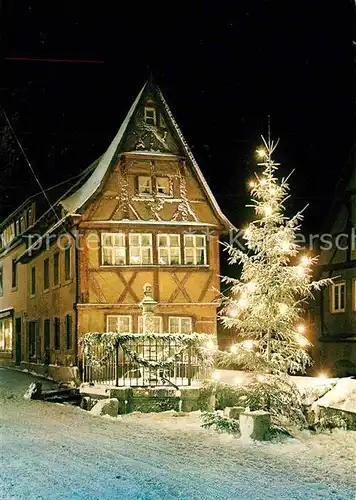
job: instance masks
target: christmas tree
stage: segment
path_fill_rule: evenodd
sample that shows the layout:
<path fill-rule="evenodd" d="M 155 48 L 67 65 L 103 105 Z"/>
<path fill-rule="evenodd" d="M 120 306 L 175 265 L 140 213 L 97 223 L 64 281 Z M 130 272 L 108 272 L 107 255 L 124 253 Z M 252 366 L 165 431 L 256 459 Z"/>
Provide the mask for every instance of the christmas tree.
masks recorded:
<path fill-rule="evenodd" d="M 285 202 L 289 197 L 289 177 L 279 180 L 277 176 L 279 164 L 274 162 L 271 157 L 278 143 L 263 140 L 265 148 L 259 151 L 261 172 L 255 173 L 255 179 L 249 183 L 253 203 L 247 206 L 253 208 L 255 215 L 254 219 L 243 232 L 244 250 L 232 244 L 226 244 L 230 264 L 238 264 L 242 266 L 240 279 L 224 277 L 222 281 L 229 285 L 229 290 L 222 295 L 222 308 L 219 316 L 224 326 L 233 329 L 238 341 L 230 347 L 232 352 L 221 354 L 219 366 L 230 365 L 249 370 L 270 373 L 304 373 L 312 361 L 308 353 L 311 344 L 305 335 L 306 327 L 303 319 L 307 302 L 313 298 L 313 292 L 330 283 L 329 279 L 313 281 L 312 277 L 313 269 L 317 259 L 301 249 L 296 240 L 303 214 L 304 209 L 289 219 L 285 214 Z"/>

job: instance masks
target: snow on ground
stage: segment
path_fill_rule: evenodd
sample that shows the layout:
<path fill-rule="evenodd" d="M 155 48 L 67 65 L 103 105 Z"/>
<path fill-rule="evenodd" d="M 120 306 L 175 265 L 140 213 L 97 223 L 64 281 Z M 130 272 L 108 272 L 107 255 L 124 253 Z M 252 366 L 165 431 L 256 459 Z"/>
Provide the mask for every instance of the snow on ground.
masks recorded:
<path fill-rule="evenodd" d="M 0 368 L 0 498 L 5 500 L 60 499 L 195 499 L 209 500 L 249 499 L 327 499 L 350 500 L 355 498 L 355 460 L 356 432 L 338 431 L 314 436 L 305 431 L 298 434 L 296 439 L 288 439 L 277 444 L 267 443 L 244 444 L 234 437 L 201 428 L 198 413 L 180 415 L 172 412 L 157 414 L 130 414 L 116 419 L 97 417 L 76 407 L 35 401 L 24 401 L 22 397 L 34 376 Z M 50 388 L 54 382 L 43 382 Z"/>

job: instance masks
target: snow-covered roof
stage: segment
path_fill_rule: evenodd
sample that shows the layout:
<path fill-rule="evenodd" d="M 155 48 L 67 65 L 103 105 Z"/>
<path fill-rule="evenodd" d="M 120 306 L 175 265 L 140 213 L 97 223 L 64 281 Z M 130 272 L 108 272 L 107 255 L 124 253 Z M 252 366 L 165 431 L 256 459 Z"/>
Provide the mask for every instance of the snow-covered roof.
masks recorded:
<path fill-rule="evenodd" d="M 140 100 L 142 94 L 147 84 L 145 84 L 142 88 L 131 107 L 117 134 L 104 154 L 90 177 L 77 191 L 67 198 L 62 200 L 60 203 L 67 212 L 74 212 L 80 208 L 96 191 L 99 187 L 104 177 L 119 146 L 131 118 Z"/>
<path fill-rule="evenodd" d="M 92 174 L 78 190 L 68 197 L 61 200 L 60 203 L 66 212 L 73 213 L 80 209 L 100 187 L 105 176 L 112 163 L 112 161 L 119 148 L 129 124 L 140 102 L 142 96 L 145 90 L 150 84 L 147 81 L 136 98 L 130 109 L 117 134 L 107 150 L 101 158 Z M 227 228 L 232 228 L 234 227 L 228 219 L 224 216 L 191 151 L 179 128 L 167 103 L 160 89 L 155 86 L 155 92 L 163 106 L 184 152 L 189 160 L 198 180 L 203 188 L 216 214 L 222 223 Z M 135 154 L 156 154 L 148 151 L 134 151 Z M 167 153 L 155 153 L 159 155 L 167 156 Z"/>

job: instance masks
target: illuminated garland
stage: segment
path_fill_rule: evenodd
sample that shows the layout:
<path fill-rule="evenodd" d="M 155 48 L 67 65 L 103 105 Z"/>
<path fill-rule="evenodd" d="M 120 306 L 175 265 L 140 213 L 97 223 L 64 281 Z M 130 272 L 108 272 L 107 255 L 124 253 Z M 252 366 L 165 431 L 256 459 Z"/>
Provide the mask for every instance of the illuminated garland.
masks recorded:
<path fill-rule="evenodd" d="M 78 340 L 89 366 L 103 367 L 117 347 L 121 347 L 125 354 L 134 362 L 146 368 L 154 370 L 166 368 L 171 366 L 176 362 L 180 360 L 183 354 L 187 349 L 192 348 L 196 356 L 203 366 L 213 366 L 214 355 L 216 350 L 216 336 L 209 334 L 158 334 L 154 333 L 144 334 L 122 334 L 113 332 L 97 333 L 87 333 Z M 176 353 L 163 360 L 152 360 L 145 358 L 135 351 L 129 343 L 138 344 L 144 343 L 146 341 L 155 341 L 157 346 L 168 346 L 172 349 L 177 349 Z M 102 356 L 97 353 L 95 347 L 101 347 Z"/>

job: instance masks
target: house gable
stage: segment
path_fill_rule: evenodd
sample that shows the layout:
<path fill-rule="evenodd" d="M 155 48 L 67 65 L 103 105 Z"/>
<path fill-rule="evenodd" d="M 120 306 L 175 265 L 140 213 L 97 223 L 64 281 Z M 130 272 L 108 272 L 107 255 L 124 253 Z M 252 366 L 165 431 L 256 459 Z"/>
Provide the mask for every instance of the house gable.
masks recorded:
<path fill-rule="evenodd" d="M 193 156 L 186 143 L 160 90 L 151 82 L 147 82 L 138 95 L 117 135 L 98 163 L 90 178 L 71 196 L 62 200 L 61 204 L 66 213 L 81 213 L 83 220 L 93 219 L 98 220 L 155 220 L 209 223 L 225 229 L 233 226 L 222 213 Z M 138 191 L 139 177 L 147 177 L 150 191 L 146 197 Z M 159 191 L 163 187 L 158 185 L 159 177 L 165 186 L 166 195 Z"/>

